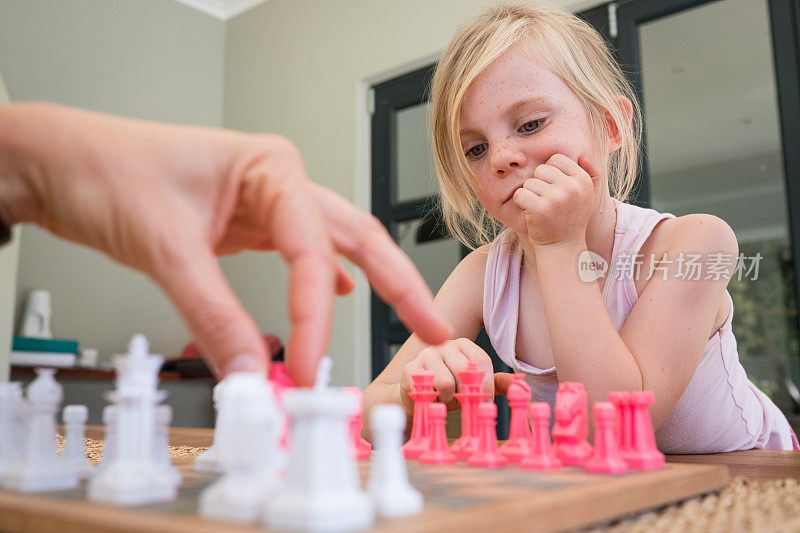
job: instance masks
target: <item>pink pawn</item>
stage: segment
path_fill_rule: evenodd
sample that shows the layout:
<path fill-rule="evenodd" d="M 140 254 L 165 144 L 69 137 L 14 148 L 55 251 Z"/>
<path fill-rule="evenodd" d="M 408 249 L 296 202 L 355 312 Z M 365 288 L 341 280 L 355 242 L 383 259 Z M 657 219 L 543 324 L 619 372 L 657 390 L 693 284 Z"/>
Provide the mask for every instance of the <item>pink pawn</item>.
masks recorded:
<path fill-rule="evenodd" d="M 530 451 L 522 460 L 520 464 L 521 468 L 528 469 L 548 471 L 560 469 L 562 465 L 561 461 L 557 458 L 551 446 L 549 430 L 549 424 L 551 411 L 549 403 L 543 402 L 535 402 L 530 404 L 529 409 L 532 428 L 532 433 L 530 443 Z"/>
<path fill-rule="evenodd" d="M 586 461 L 584 468 L 587 472 L 594 473 L 617 474 L 627 472 L 628 468 L 626 462 L 620 457 L 615 432 L 615 422 L 616 414 L 614 405 L 609 402 L 599 402 L 594 404 L 592 410 L 595 422 L 595 445 L 593 455 Z"/>
<path fill-rule="evenodd" d="M 354 395 L 358 398 L 356 412 L 351 416 L 349 428 L 350 430 L 351 444 L 355 458 L 359 461 L 369 459 L 371 451 L 371 444 L 361 436 L 363 425 L 363 402 L 361 390 L 356 387 L 343 387 L 342 391 L 346 393 Z"/>
<path fill-rule="evenodd" d="M 632 450 L 632 408 L 630 392 L 624 391 L 611 391 L 608 395 L 609 400 L 614 406 L 616 410 L 615 431 L 615 435 L 619 445 L 619 453 L 624 461 Z"/>
<path fill-rule="evenodd" d="M 447 442 L 445 423 L 446 415 L 446 408 L 444 404 L 440 403 L 433 403 L 428 406 L 428 421 L 429 427 L 428 434 L 429 438 L 427 451 L 420 455 L 419 461 L 424 464 L 443 465 L 452 464 L 458 461 L 456 455 L 449 450 Z"/>
<path fill-rule="evenodd" d="M 665 460 L 664 456 L 656 447 L 654 432 L 649 413 L 649 407 L 654 401 L 654 395 L 652 391 L 636 391 L 631 393 L 631 401 L 633 409 L 632 422 L 632 449 L 625 459 L 630 469 L 645 470 L 653 470 L 663 467 Z"/>
<path fill-rule="evenodd" d="M 468 459 L 468 465 L 473 466 L 496 468 L 501 467 L 506 465 L 508 461 L 499 451 L 496 436 L 496 428 L 497 406 L 492 402 L 483 402 L 478 407 L 478 419 L 480 427 L 478 447 L 477 451 Z"/>
<path fill-rule="evenodd" d="M 526 382 L 523 374 L 514 374 L 514 381 L 508 386 L 507 397 L 511 411 L 509 439 L 500 447 L 500 451 L 510 463 L 519 463 L 529 452 L 529 444 L 531 436 L 531 429 L 528 417 L 527 407 L 532 395 L 531 389 Z"/>
<path fill-rule="evenodd" d="M 427 370 L 422 370 L 411 374 L 413 391 L 408 394 L 414 402 L 414 407 L 411 437 L 402 447 L 405 459 L 416 459 L 428 449 L 428 407 L 437 396 L 437 392 L 433 389 L 434 373 Z"/>
<path fill-rule="evenodd" d="M 587 440 L 588 430 L 587 395 L 582 383 L 564 382 L 559 385 L 555 402 L 555 422 L 552 432 L 554 452 L 564 465 L 577 466 L 582 466 L 593 451 Z"/>
<path fill-rule="evenodd" d="M 477 411 L 479 403 L 488 396 L 483 392 L 483 381 L 485 372 L 478 369 L 476 360 L 470 360 L 465 370 L 458 372 L 460 384 L 460 391 L 454 395 L 459 400 L 461 408 L 461 427 L 462 433 L 460 438 L 456 440 L 450 450 L 461 460 L 466 460 L 477 450 L 478 434 L 478 428 Z"/>

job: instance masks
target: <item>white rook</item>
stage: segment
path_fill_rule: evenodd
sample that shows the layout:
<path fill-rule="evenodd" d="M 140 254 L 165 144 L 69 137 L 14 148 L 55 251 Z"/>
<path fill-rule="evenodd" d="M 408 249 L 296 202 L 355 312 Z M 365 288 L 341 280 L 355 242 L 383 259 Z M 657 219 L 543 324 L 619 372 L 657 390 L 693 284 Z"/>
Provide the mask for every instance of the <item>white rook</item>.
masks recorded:
<path fill-rule="evenodd" d="M 317 383 L 313 389 L 296 389 L 284 391 L 283 398 L 284 407 L 292 421 L 292 437 L 286 485 L 266 503 L 265 525 L 280 529 L 328 532 L 364 529 L 371 527 L 374 522 L 374 509 L 370 499 L 361 486 L 356 461 L 352 452 L 349 434 L 349 419 L 356 411 L 357 397 L 326 386 L 330 370 L 330 360 L 324 357 L 318 369 Z"/>

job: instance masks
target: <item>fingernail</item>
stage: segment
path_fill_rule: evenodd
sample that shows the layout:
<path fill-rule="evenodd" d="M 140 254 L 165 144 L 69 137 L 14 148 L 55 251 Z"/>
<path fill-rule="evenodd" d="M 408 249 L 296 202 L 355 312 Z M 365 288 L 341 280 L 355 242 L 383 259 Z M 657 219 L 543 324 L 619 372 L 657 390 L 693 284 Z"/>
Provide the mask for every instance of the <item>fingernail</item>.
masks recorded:
<path fill-rule="evenodd" d="M 264 365 L 262 359 L 250 353 L 246 353 L 238 356 L 227 364 L 224 370 L 224 374 L 227 375 L 234 372 L 264 372 Z"/>

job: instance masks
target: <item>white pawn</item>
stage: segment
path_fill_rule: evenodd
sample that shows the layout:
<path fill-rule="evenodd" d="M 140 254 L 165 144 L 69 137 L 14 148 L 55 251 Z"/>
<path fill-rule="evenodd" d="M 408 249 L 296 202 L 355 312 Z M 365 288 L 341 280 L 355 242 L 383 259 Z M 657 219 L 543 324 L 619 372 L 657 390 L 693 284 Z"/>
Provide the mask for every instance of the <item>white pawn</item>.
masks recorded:
<path fill-rule="evenodd" d="M 70 489 L 76 487 L 79 482 L 77 474 L 66 467 L 64 462 L 58 458 L 56 440 L 56 413 L 63 397 L 63 388 L 54 380 L 55 368 L 36 368 L 37 377 L 28 387 L 26 392 L 29 417 L 29 424 L 22 454 L 18 463 L 8 473 L 3 482 L 3 487 L 28 492 L 37 492 Z"/>
<path fill-rule="evenodd" d="M 219 461 L 223 476 L 201 493 L 198 504 L 200 514 L 208 518 L 246 523 L 256 523 L 271 493 L 279 486 L 278 470 L 282 462 L 279 442 L 283 428 L 283 418 L 275 401 L 271 386 L 261 373 L 232 373 L 224 380 L 225 386 L 219 394 L 219 410 L 221 423 L 217 425 L 217 440 L 220 452 Z"/>
<path fill-rule="evenodd" d="M 22 446 L 26 438 L 23 413 L 25 406 L 23 401 L 21 384 L 16 382 L 0 383 L 0 483 L 5 475 L 14 465 L 18 463 L 22 454 Z"/>
<path fill-rule="evenodd" d="M 405 459 L 401 448 L 406 420 L 406 415 L 401 406 L 394 404 L 376 405 L 371 411 L 369 420 L 374 446 L 371 461 L 371 468 L 367 491 L 373 502 L 378 515 L 387 518 L 393 518 L 413 515 L 421 512 L 423 508 L 423 496 L 409 483 Z"/>
<path fill-rule="evenodd" d="M 169 478 L 171 484 L 180 485 L 182 478 L 180 473 L 171 462 L 169 451 L 168 431 L 172 420 L 172 408 L 168 405 L 160 405 L 156 407 L 154 432 L 152 454 L 153 452 L 153 462 L 156 467 L 160 469 L 164 476 Z"/>
<path fill-rule="evenodd" d="M 223 392 L 225 379 L 215 385 L 212 392 L 212 397 L 213 403 L 216 413 L 215 427 L 212 445 L 196 457 L 194 461 L 194 470 L 201 472 L 220 472 L 219 464 L 220 446 L 218 439 L 219 434 L 218 429 L 221 425 L 224 425 L 224 414 L 220 412 L 219 403 L 219 399 Z"/>
<path fill-rule="evenodd" d="M 114 461 L 118 427 L 118 411 L 116 405 L 109 405 L 103 408 L 102 416 L 102 420 L 105 427 L 105 436 L 101 462 L 98 466 L 98 471 L 104 469 Z"/>
<path fill-rule="evenodd" d="M 291 418 L 292 436 L 286 484 L 267 502 L 264 515 L 264 523 L 271 528 L 319 532 L 347 531 L 370 528 L 374 523 L 375 513 L 371 500 L 362 489 L 349 435 L 349 419 L 356 411 L 357 397 L 339 390 L 328 388 L 331 362 L 326 356 L 320 362 L 317 372 L 317 381 L 313 389 L 299 388 L 285 391 L 282 398 L 285 409 Z"/>
<path fill-rule="evenodd" d="M 63 459 L 67 464 L 67 467 L 74 471 L 80 479 L 88 478 L 93 472 L 94 468 L 88 460 L 86 454 L 84 436 L 85 427 L 88 417 L 88 408 L 84 405 L 69 405 L 64 407 L 62 414 L 63 421 L 65 426 L 65 433 Z"/>

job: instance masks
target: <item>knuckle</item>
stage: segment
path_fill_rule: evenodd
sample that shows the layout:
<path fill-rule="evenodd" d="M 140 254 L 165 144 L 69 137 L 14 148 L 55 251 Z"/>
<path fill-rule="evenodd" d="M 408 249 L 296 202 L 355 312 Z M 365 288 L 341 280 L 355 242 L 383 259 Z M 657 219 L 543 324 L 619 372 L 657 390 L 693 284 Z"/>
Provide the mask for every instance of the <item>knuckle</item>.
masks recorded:
<path fill-rule="evenodd" d="M 440 395 L 440 399 L 443 400 L 449 399 L 453 394 L 455 390 L 455 381 L 452 376 L 448 376 L 437 379 L 436 388 Z"/>
<path fill-rule="evenodd" d="M 218 305 L 198 306 L 195 317 L 200 328 L 207 332 L 213 332 L 215 339 L 233 339 L 235 335 L 237 311 L 230 306 L 216 304 Z"/>
<path fill-rule="evenodd" d="M 362 260 L 370 248 L 370 245 L 382 239 L 390 238 L 388 232 L 378 218 L 371 214 L 364 213 L 359 215 L 357 226 L 361 229 L 356 234 L 350 243 L 350 248 L 349 253 Z"/>
<path fill-rule="evenodd" d="M 300 151 L 292 141 L 286 137 L 278 134 L 265 134 L 263 138 L 270 152 L 287 156 L 292 157 L 300 158 Z"/>

